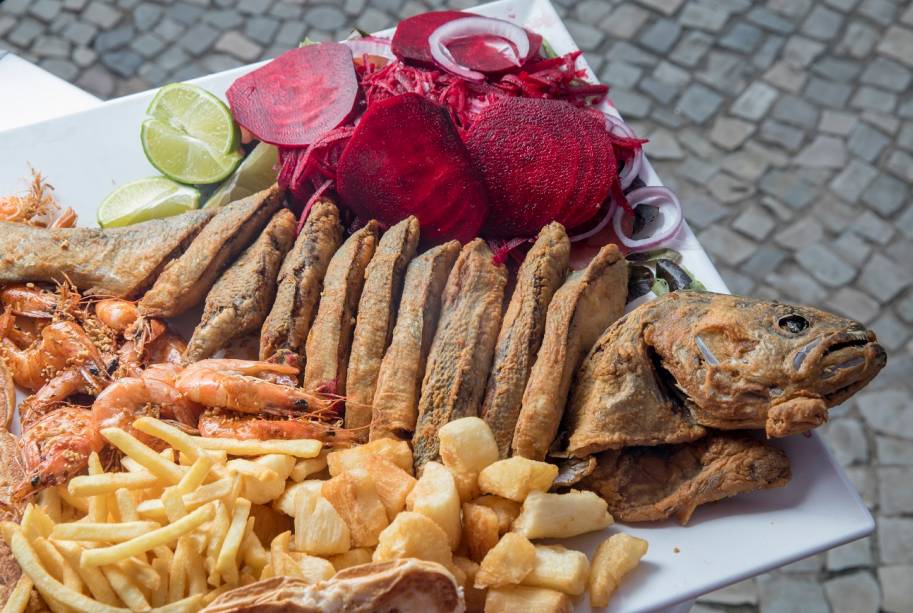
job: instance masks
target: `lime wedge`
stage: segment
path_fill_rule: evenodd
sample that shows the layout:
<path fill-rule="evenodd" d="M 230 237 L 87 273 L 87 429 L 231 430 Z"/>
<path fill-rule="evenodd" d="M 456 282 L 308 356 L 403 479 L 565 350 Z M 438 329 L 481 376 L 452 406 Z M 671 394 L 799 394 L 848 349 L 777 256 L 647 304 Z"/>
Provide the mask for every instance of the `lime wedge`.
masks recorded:
<path fill-rule="evenodd" d="M 147 117 L 142 125 L 141 138 L 144 151 L 150 163 L 165 175 L 176 181 L 187 184 L 208 184 L 221 181 L 231 174 L 240 162 L 242 155 L 238 149 L 239 131 L 233 120 L 229 109 L 221 100 L 199 87 L 184 83 L 174 83 L 161 88 L 147 108 Z"/>
<path fill-rule="evenodd" d="M 175 215 L 198 208 L 200 204 L 200 192 L 195 188 L 180 184 L 164 177 L 150 177 L 133 181 L 117 188 L 103 200 L 98 209 L 97 218 L 99 225 L 104 228 L 124 226 L 152 219 L 158 219 Z"/>
<path fill-rule="evenodd" d="M 204 204 L 204 208 L 219 207 L 234 201 L 251 195 L 269 187 L 276 182 L 277 176 L 278 151 L 275 146 L 261 142 L 244 159 L 232 175 L 220 185 Z"/>

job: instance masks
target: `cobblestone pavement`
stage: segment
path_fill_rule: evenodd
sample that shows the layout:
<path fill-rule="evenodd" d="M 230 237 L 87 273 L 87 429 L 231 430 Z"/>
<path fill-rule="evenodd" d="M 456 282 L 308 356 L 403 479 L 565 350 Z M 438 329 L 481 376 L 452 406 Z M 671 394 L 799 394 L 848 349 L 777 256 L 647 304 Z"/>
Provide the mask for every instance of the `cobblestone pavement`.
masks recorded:
<path fill-rule="evenodd" d="M 661 176 L 680 194 L 687 217 L 734 292 L 784 298 L 824 306 L 873 326 L 890 353 L 888 367 L 864 393 L 835 411 L 823 434 L 878 518 L 878 534 L 704 598 L 694 610 L 840 612 L 913 611 L 913 291 L 913 206 L 909 195 L 913 171 L 913 3 L 887 0 L 698 0 L 558 1 L 558 8 L 600 78 L 613 87 L 612 99 L 637 130 L 651 139 L 647 149 Z M 0 7 L 0 44 L 104 99 L 270 57 L 297 43 L 305 35 L 316 40 L 342 38 L 355 26 L 370 31 L 388 27 L 400 18 L 440 6 L 441 1 L 383 0 L 306 3 L 269 0 L 195 0 L 184 2 L 121 0 L 6 0 Z"/>

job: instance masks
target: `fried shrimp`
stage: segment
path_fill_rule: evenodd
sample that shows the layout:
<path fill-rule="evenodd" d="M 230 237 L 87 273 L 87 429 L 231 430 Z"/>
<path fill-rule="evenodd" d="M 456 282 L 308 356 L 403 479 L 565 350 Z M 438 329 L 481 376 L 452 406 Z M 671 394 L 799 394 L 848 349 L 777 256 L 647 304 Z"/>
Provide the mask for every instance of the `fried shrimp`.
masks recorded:
<path fill-rule="evenodd" d="M 42 329 L 40 341 L 25 349 L 21 349 L 7 337 L 0 339 L 0 354 L 5 360 L 17 385 L 31 390 L 36 391 L 61 371 L 82 367 L 86 367 L 96 375 L 105 372 L 104 361 L 98 349 L 80 325 L 71 321 L 57 321 Z"/>
<path fill-rule="evenodd" d="M 105 387 L 108 381 L 97 373 L 93 373 L 87 368 L 80 368 L 60 372 L 44 385 L 34 394 L 23 401 L 19 408 L 21 423 L 25 429 L 56 408 L 70 397 L 76 394 L 98 395 Z"/>
<path fill-rule="evenodd" d="M 123 334 L 132 327 L 140 317 L 139 310 L 135 302 L 114 298 L 107 298 L 99 301 L 95 303 L 95 316 L 105 325 Z"/>
<path fill-rule="evenodd" d="M 0 304 L 9 308 L 12 314 L 18 317 L 26 317 L 38 319 L 51 319 L 62 313 L 73 313 L 80 302 L 80 295 L 67 284 L 61 284 L 56 292 L 41 287 L 32 283 L 18 283 L 6 285 L 0 292 Z"/>
<path fill-rule="evenodd" d="M 200 417 L 197 428 L 204 437 L 265 440 L 276 439 L 316 439 L 328 444 L 348 444 L 357 442 L 356 431 L 337 427 L 316 420 L 309 416 L 286 419 L 271 419 L 221 412 L 208 411 Z"/>
<path fill-rule="evenodd" d="M 192 364 L 184 369 L 175 380 L 175 387 L 191 400 L 205 406 L 225 408 L 245 413 L 264 413 L 278 415 L 286 415 L 308 411 L 313 412 L 328 408 L 329 402 L 298 388 L 280 384 L 261 378 L 272 374 L 295 375 L 299 371 L 293 366 L 266 362 L 231 359 L 207 359 Z"/>
<path fill-rule="evenodd" d="M 77 406 L 65 406 L 51 412 L 23 431 L 19 441 L 26 479 L 16 488 L 15 497 L 20 500 L 44 488 L 63 483 L 83 470 L 91 453 L 102 451 L 105 442 L 93 424 L 91 411 Z"/>

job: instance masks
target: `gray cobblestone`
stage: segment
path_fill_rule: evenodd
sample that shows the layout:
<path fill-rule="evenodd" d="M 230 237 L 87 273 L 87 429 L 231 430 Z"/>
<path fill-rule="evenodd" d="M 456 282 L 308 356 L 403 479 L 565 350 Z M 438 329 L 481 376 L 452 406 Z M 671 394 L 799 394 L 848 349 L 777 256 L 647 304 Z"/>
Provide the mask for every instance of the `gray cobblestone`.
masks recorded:
<path fill-rule="evenodd" d="M 851 281 L 855 274 L 855 270 L 827 247 L 818 243 L 813 243 L 805 246 L 796 253 L 797 262 L 810 273 L 821 282 L 832 287 L 839 287 Z"/>
<path fill-rule="evenodd" d="M 846 103 L 852 93 L 852 89 L 849 85 L 845 84 L 828 81 L 817 77 L 812 77 L 808 82 L 804 94 L 806 98 L 823 106 L 835 108 L 842 108 Z"/>
<path fill-rule="evenodd" d="M 854 21 L 847 26 L 845 34 L 843 38 L 836 48 L 838 53 L 845 53 L 855 58 L 865 58 L 871 53 L 877 41 L 877 31 L 873 28 L 865 23 Z"/>
<path fill-rule="evenodd" d="M 676 108 L 678 112 L 684 115 L 696 123 L 702 123 L 711 117 L 721 105 L 723 100 L 722 97 L 703 85 L 697 84 L 693 84 L 685 90 L 683 95 L 680 99 Z"/>
<path fill-rule="evenodd" d="M 633 38 L 649 19 L 650 13 L 633 4 L 622 4 L 613 10 L 609 16 L 602 21 L 600 25 L 608 34 L 617 38 Z M 610 9 L 609 4 L 596 0 L 578 6 L 578 13 L 582 6 L 595 5 L 599 10 Z M 591 20 L 583 19 L 585 23 Z M 599 17 L 592 20 L 597 22 Z"/>
<path fill-rule="evenodd" d="M 842 23 L 842 18 L 840 14 L 821 5 L 816 5 L 801 26 L 801 31 L 805 34 L 814 38 L 824 40 L 828 40 L 834 37 L 839 30 Z"/>
<path fill-rule="evenodd" d="M 835 240 L 831 244 L 835 251 L 845 260 L 858 267 L 868 258 L 872 251 L 871 246 L 857 234 L 851 230 L 841 232 L 839 237 Z"/>

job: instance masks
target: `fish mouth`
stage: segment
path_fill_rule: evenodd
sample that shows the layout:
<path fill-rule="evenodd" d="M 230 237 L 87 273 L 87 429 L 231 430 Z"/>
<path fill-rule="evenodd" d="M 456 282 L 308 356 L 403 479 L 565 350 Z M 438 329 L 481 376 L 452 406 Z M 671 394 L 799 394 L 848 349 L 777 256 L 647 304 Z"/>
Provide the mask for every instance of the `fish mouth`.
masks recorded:
<path fill-rule="evenodd" d="M 861 330 L 834 334 L 821 343 L 819 356 L 817 360 L 816 369 L 821 386 L 822 397 L 831 406 L 838 404 L 866 385 L 885 366 L 887 357 L 884 348 L 876 342 L 875 334 L 871 331 Z"/>

